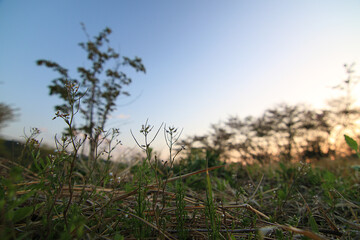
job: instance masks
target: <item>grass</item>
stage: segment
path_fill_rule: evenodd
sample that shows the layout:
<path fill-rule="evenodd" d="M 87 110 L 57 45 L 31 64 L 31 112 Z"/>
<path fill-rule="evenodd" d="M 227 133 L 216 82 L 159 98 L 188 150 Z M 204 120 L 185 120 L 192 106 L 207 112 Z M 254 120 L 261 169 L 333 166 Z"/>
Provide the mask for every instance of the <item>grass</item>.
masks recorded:
<path fill-rule="evenodd" d="M 179 156 L 182 149 L 176 145 L 181 132 L 173 127 L 160 126 L 151 138 L 153 127 L 146 122 L 140 129 L 144 142 L 134 138 L 145 155 L 134 158 L 132 167 L 111 161 L 111 153 L 119 143 L 112 144 L 118 133 L 115 129 L 108 132 L 99 129 L 104 137 L 97 143 L 98 149 L 94 161 L 87 160 L 79 153 L 88 139 L 78 137 L 71 130 L 76 111 L 76 99 L 72 99 L 72 112 L 68 115 L 57 112 L 56 116 L 67 123 L 70 135 L 56 139 L 56 150 L 42 149 L 41 144 L 36 138 L 39 133 L 35 128 L 27 138 L 20 152 L 3 155 L 0 159 L 0 239 L 355 239 L 360 238 L 360 177 L 357 169 L 351 167 L 359 159 L 340 159 L 332 162 L 324 161 L 312 166 L 304 163 L 273 163 L 266 165 L 253 165 L 243 166 L 238 163 L 223 164 L 211 149 L 191 151 L 191 155 Z M 166 161 L 159 160 L 150 145 L 163 129 L 170 156 Z M 69 95 L 76 96 L 76 86 L 68 85 Z M 108 144 L 106 149 L 101 148 L 106 141 Z"/>
<path fill-rule="evenodd" d="M 219 178 L 216 167 L 164 178 L 168 181 L 165 189 L 157 183 L 154 171 L 145 157 L 140 164 L 128 173 L 128 180 L 117 182 L 117 179 L 106 181 L 109 172 L 113 172 L 113 176 L 122 174 L 122 170 L 115 174 L 116 164 L 111 162 L 107 172 L 103 172 L 102 181 L 96 180 L 81 174 L 80 167 L 72 172 L 73 179 L 70 186 L 68 177 L 71 172 L 66 171 L 69 156 L 62 153 L 52 159 L 37 159 L 36 148 L 34 155 L 34 163 L 28 168 L 1 157 L 1 188 L 0 192 L 1 222 L 1 239 L 43 239 L 47 238 L 62 239 L 150 239 L 155 238 L 172 239 L 294 239 L 297 235 L 313 239 L 326 239 L 330 238 L 353 239 L 359 236 L 359 215 L 360 211 L 359 194 L 359 178 L 355 178 L 355 174 L 347 177 L 337 175 L 327 170 L 298 164 L 280 165 L 268 167 L 247 166 L 253 183 L 241 174 L 238 179 L 234 173 L 246 170 L 236 165 L 222 167 L 235 177 L 232 182 L 224 183 L 224 179 Z M 194 188 L 186 184 L 186 179 L 197 178 L 202 180 L 203 188 Z M 104 162 L 99 164 L 99 168 L 106 169 Z M 348 171 L 346 166 L 342 166 L 344 171 Z"/>

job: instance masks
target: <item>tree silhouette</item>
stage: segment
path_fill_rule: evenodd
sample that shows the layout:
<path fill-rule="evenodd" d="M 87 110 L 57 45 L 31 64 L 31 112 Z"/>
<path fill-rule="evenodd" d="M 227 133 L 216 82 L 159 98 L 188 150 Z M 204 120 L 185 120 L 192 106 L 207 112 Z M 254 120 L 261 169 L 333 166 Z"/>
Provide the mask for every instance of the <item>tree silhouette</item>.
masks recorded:
<path fill-rule="evenodd" d="M 340 91 L 340 95 L 329 100 L 328 104 L 330 108 L 329 115 L 329 121 L 332 127 L 332 139 L 334 139 L 334 148 L 335 152 L 339 152 L 342 148 L 345 143 L 343 140 L 343 134 L 353 134 L 354 129 L 357 125 L 356 126 L 356 122 L 360 117 L 360 108 L 356 104 L 356 99 L 353 95 L 353 90 L 358 83 L 358 78 L 355 74 L 355 71 L 353 69 L 356 63 L 349 64 L 344 64 L 345 71 L 347 76 L 341 83 L 332 88 Z"/>
<path fill-rule="evenodd" d="M 272 135 L 275 139 L 281 152 L 283 153 L 286 161 L 290 161 L 293 157 L 293 153 L 296 152 L 298 156 L 302 150 L 301 142 L 302 144 L 311 135 L 317 136 L 322 131 L 328 132 L 329 128 L 324 113 L 317 113 L 303 105 L 299 104 L 295 105 L 289 105 L 283 103 L 271 109 L 266 110 L 265 114 L 267 123 L 271 128 Z"/>
<path fill-rule="evenodd" d="M 120 58 L 120 55 L 112 48 L 108 45 L 109 41 L 108 37 L 111 33 L 111 28 L 106 28 L 91 40 L 84 26 L 82 23 L 83 29 L 88 39 L 87 42 L 82 42 L 78 44 L 87 54 L 87 59 L 91 64 L 87 67 L 78 67 L 79 79 L 71 78 L 68 74 L 68 70 L 57 63 L 47 60 L 42 59 L 37 61 L 37 65 L 43 65 L 53 70 L 61 76 L 53 80 L 51 85 L 49 85 L 50 95 L 58 95 L 65 103 L 55 106 L 55 110 L 65 113 L 69 113 L 69 102 L 67 94 L 66 83 L 70 81 L 80 86 L 77 97 L 81 97 L 82 104 L 78 106 L 85 121 L 77 130 L 82 131 L 90 138 L 90 148 L 89 155 L 90 159 L 94 159 L 97 141 L 98 141 L 108 119 L 110 113 L 116 109 L 116 100 L 120 95 L 129 96 L 128 92 L 123 90 L 123 87 L 132 83 L 132 79 L 119 69 L 123 66 L 129 66 L 138 72 L 146 72 L 145 68 L 140 58 L 136 57 L 132 59 L 125 57 Z"/>
<path fill-rule="evenodd" d="M 255 160 L 261 163 L 265 163 L 274 160 L 282 159 L 289 162 L 294 156 L 294 151 L 298 155 L 307 148 L 309 154 L 313 154 L 309 151 L 318 151 L 321 146 L 315 146 L 314 141 L 326 138 L 329 134 L 329 127 L 326 120 L 326 113 L 322 111 L 317 112 L 302 105 L 296 105 L 280 104 L 275 107 L 267 110 L 259 117 L 255 118 L 249 116 L 242 120 L 237 117 L 230 117 L 225 124 L 228 126 L 231 137 L 229 141 L 230 149 L 237 151 L 241 160 L 250 163 Z M 313 145 L 312 147 L 305 145 L 309 143 Z"/>
<path fill-rule="evenodd" d="M 11 106 L 4 103 L 0 103 L 0 129 L 4 128 L 8 123 L 16 118 L 16 109 L 12 108 Z"/>

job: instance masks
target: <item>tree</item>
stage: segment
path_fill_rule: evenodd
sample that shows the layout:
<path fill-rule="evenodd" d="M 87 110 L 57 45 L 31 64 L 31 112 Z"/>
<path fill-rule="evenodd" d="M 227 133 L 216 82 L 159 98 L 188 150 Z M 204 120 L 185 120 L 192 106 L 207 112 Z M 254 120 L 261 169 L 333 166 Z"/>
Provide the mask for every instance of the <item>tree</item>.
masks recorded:
<path fill-rule="evenodd" d="M 51 85 L 49 85 L 50 95 L 58 95 L 65 103 L 55 106 L 55 110 L 64 113 L 69 113 L 70 106 L 68 100 L 66 84 L 70 81 L 79 86 L 78 97 L 81 97 L 82 104 L 78 106 L 81 113 L 85 121 L 77 130 L 85 133 L 90 138 L 90 146 L 89 155 L 90 159 L 94 159 L 97 141 L 98 141 L 108 119 L 110 113 L 116 109 L 116 100 L 120 95 L 129 96 L 128 92 L 123 90 L 123 87 L 132 83 L 132 79 L 119 69 L 122 66 L 129 66 L 138 72 L 146 72 L 145 68 L 140 58 L 136 57 L 132 59 L 125 57 L 120 58 L 120 54 L 108 45 L 109 41 L 108 37 L 111 33 L 111 29 L 107 27 L 91 40 L 87 33 L 84 24 L 82 24 L 83 29 L 87 37 L 87 42 L 82 42 L 78 44 L 87 54 L 87 59 L 91 64 L 87 67 L 78 67 L 79 79 L 70 78 L 68 74 L 68 70 L 57 63 L 47 60 L 42 59 L 37 61 L 37 65 L 43 65 L 53 70 L 61 76 L 53 80 Z"/>
<path fill-rule="evenodd" d="M 256 118 L 249 116 L 243 119 L 239 119 L 238 117 L 230 117 L 225 123 L 229 130 L 232 134 L 232 138 L 229 142 L 229 147 L 231 151 L 235 151 L 243 163 L 252 163 L 256 160 L 260 163 L 264 163 L 270 161 L 271 155 L 270 151 L 271 147 L 271 143 L 270 139 L 271 135 L 269 135 L 271 128 L 267 124 L 263 116 Z"/>
<path fill-rule="evenodd" d="M 16 109 L 15 109 L 8 105 L 4 103 L 0 103 L 0 129 L 5 128 L 3 127 L 7 126 L 7 123 L 15 119 L 16 117 Z"/>
<path fill-rule="evenodd" d="M 352 134 L 354 129 L 357 125 L 356 121 L 360 118 L 360 108 L 355 105 L 356 99 L 353 95 L 353 91 L 358 83 L 358 77 L 354 75 L 355 71 L 353 69 L 355 65 L 354 63 L 349 65 L 344 63 L 344 67 L 346 72 L 347 78 L 333 88 L 340 91 L 341 93 L 338 97 L 334 97 L 327 102 L 330 107 L 330 113 L 329 120 L 332 126 L 332 137 L 335 141 L 334 145 L 335 149 L 333 150 L 337 151 L 341 149 L 345 143 L 343 140 L 343 134 Z"/>
<path fill-rule="evenodd" d="M 271 127 L 271 135 L 276 138 L 276 141 L 280 150 L 285 156 L 285 161 L 291 161 L 293 149 L 297 147 L 296 146 L 295 137 L 302 135 L 303 133 L 301 130 L 304 128 L 303 123 L 304 116 L 305 111 L 302 106 L 299 105 L 291 106 L 287 104 L 280 104 L 274 108 L 266 110 L 265 114 L 266 118 L 267 125 Z"/>
<path fill-rule="evenodd" d="M 208 133 L 201 136 L 196 136 L 190 137 L 186 140 L 183 140 L 181 144 L 185 146 L 189 151 L 188 155 L 195 149 L 201 149 L 206 150 L 206 153 L 212 153 L 217 156 L 219 160 L 225 160 L 229 158 L 228 154 L 229 146 L 229 141 L 232 137 L 232 133 L 229 133 L 225 128 L 221 126 L 216 124 L 211 124 L 211 132 Z"/>
<path fill-rule="evenodd" d="M 329 133 L 330 129 L 326 119 L 326 112 L 321 112 L 319 113 L 300 104 L 295 105 L 281 104 L 274 108 L 266 110 L 265 114 L 266 116 L 267 125 L 271 127 L 272 135 L 277 143 L 280 150 L 284 155 L 286 161 L 290 161 L 292 159 L 294 150 L 299 154 L 300 154 L 304 146 L 300 145 L 304 143 L 318 137 L 323 133 Z"/>

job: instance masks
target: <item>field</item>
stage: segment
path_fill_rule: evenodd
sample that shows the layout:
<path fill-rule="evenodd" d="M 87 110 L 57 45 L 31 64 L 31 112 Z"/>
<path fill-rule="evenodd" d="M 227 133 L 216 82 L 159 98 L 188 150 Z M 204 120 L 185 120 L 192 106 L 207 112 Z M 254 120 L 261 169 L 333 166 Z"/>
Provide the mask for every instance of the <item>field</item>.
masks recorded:
<path fill-rule="evenodd" d="M 2 154 L 1 162 L 0 198 L 1 220 L 0 239 L 360 239 L 360 174 L 354 165 L 360 161 L 355 155 L 334 160 L 324 159 L 311 164 L 299 162 L 244 165 L 237 163 L 225 163 L 219 160 L 216 151 L 209 149 L 198 149 L 190 155 L 177 154 L 183 149 L 175 148 L 174 139 L 175 129 L 170 128 L 166 131 L 170 156 L 168 161 L 164 162 L 157 159 L 149 144 L 139 146 L 145 154 L 135 156 L 130 164 L 111 162 L 111 149 L 99 151 L 96 158 L 91 160 L 78 153 L 82 141 L 71 136 L 59 140 L 56 151 L 43 148 L 36 139 L 36 129 L 24 144 L 12 144 L 2 141 L 2 151 L 8 149 L 12 154 Z M 145 125 L 141 131 L 147 139 L 149 130 Z"/>

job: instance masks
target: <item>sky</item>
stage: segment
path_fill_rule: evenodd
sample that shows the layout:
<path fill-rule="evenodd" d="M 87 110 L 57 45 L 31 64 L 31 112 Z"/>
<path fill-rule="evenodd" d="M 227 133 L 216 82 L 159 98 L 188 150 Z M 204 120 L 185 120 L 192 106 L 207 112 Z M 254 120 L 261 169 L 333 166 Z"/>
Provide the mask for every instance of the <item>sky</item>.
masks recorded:
<path fill-rule="evenodd" d="M 108 121 L 107 128 L 119 128 L 121 132 L 120 139 L 125 147 L 134 147 L 135 143 L 130 134 L 130 129 L 140 138 L 139 130 L 146 120 L 157 128 L 163 123 L 183 129 L 183 138 L 207 133 L 212 125 L 224 121 L 230 116 L 258 116 L 265 110 L 283 102 L 291 104 L 304 103 L 317 108 L 325 107 L 326 100 L 332 97 L 335 93 L 331 86 L 337 85 L 346 78 L 343 64 L 356 62 L 355 71 L 360 70 L 360 2 L 347 0 L 342 1 L 324 0 L 265 1 L 259 0 L 250 1 L 234 0 L 217 1 L 211 0 L 123 0 L 119 1 L 77 0 L 50 1 L 44 0 L 0 0 L 0 101 L 19 109 L 19 117 L 0 132 L 1 136 L 10 139 L 19 139 L 33 127 L 39 128 L 42 132 L 40 136 L 45 143 L 52 145 L 55 133 L 60 135 L 65 125 L 60 119 L 53 120 L 54 106 L 62 102 L 56 96 L 49 96 L 48 86 L 58 75 L 50 70 L 36 65 L 36 59 L 46 59 L 54 61 L 69 69 L 72 76 L 77 78 L 76 67 L 88 65 L 84 51 L 77 44 L 87 40 L 80 23 L 84 23 L 90 36 L 95 36 L 106 27 L 111 28 L 110 45 L 123 56 L 142 58 L 147 74 L 137 73 L 128 68 L 120 69 L 132 76 L 133 82 L 127 89 L 132 97 L 120 97 L 117 102 L 118 106 Z M 162 134 L 154 144 L 156 149 L 163 151 L 166 146 Z"/>

